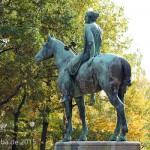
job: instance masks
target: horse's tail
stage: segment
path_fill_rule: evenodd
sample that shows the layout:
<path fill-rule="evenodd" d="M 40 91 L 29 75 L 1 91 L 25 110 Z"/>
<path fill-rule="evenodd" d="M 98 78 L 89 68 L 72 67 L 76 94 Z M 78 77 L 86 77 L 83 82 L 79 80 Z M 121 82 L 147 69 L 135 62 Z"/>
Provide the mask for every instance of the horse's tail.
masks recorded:
<path fill-rule="evenodd" d="M 124 76 L 124 80 L 127 86 L 131 86 L 132 85 L 131 82 L 131 67 L 129 63 L 125 58 L 121 58 L 120 60 L 121 60 L 123 71 Z"/>

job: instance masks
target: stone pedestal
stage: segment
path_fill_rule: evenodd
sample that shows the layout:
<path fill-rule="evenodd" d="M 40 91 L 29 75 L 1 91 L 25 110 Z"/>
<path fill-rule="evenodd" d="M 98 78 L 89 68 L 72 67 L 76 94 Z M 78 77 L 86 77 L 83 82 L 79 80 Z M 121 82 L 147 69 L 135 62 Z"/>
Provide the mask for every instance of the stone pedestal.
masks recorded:
<path fill-rule="evenodd" d="M 76 141 L 72 141 L 68 142 L 57 142 L 55 145 L 55 150 L 141 150 L 141 146 L 140 142 L 133 142 L 129 141 L 125 142 L 107 141 L 82 141 L 84 142 Z"/>

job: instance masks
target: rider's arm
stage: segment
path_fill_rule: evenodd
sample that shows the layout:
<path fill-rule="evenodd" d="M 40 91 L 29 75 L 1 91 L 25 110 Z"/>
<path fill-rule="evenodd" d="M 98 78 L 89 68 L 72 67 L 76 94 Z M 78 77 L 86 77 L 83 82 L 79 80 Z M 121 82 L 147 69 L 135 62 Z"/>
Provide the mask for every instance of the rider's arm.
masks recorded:
<path fill-rule="evenodd" d="M 88 25 L 85 30 L 86 38 L 87 47 L 90 52 L 90 58 L 94 57 L 95 55 L 95 50 L 94 37 L 90 27 Z"/>

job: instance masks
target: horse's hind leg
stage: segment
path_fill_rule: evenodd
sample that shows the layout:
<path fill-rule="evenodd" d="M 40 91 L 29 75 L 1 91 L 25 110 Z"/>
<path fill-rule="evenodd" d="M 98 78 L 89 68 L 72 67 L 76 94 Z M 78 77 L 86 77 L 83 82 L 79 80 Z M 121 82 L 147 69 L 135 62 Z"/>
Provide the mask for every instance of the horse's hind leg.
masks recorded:
<path fill-rule="evenodd" d="M 64 104 L 66 112 L 67 120 L 68 124 L 67 125 L 66 133 L 62 141 L 63 142 L 65 142 L 70 141 L 72 133 L 72 100 L 67 100 L 69 101 L 65 101 Z"/>
<path fill-rule="evenodd" d="M 116 127 L 115 131 L 113 135 L 117 137 L 117 134 L 119 134 L 120 126 L 122 130 L 122 132 L 118 139 L 116 140 L 121 141 L 126 141 L 126 134 L 128 131 L 128 129 L 125 115 L 124 104 L 120 99 L 118 96 L 118 93 L 115 92 L 109 95 L 109 97 L 110 102 L 111 102 L 116 109 L 117 111 L 117 117 L 118 115 L 117 119 L 118 118 Z M 121 126 L 120 124 L 121 122 Z"/>
<path fill-rule="evenodd" d="M 81 141 L 86 141 L 87 139 L 88 129 L 86 123 L 85 109 L 84 96 L 76 98 L 76 102 L 79 110 L 79 114 L 82 122 L 82 134 L 79 138 L 78 140 Z"/>
<path fill-rule="evenodd" d="M 126 141 L 126 137 L 125 136 L 128 131 L 127 122 L 125 126 L 122 125 L 122 132 L 118 138 L 117 141 L 123 141 L 125 139 Z M 122 85 L 119 90 L 118 95 L 120 99 L 123 103 L 124 105 L 124 95 L 126 92 L 126 85 Z M 125 115 L 125 111 L 124 109 L 124 113 Z M 125 133 L 125 131 L 126 131 L 126 132 Z"/>
<path fill-rule="evenodd" d="M 118 113 L 117 114 L 117 121 L 115 130 L 111 137 L 110 136 L 109 141 L 116 141 L 117 138 L 120 133 L 121 125 L 121 119 Z"/>
<path fill-rule="evenodd" d="M 113 134 L 110 138 L 109 141 L 116 141 L 117 137 L 120 133 L 121 125 L 121 119 L 117 111 L 117 121 L 115 130 Z M 124 104 L 124 95 L 126 91 L 126 87 L 121 86 L 121 87 L 118 92 L 118 95 L 122 103 Z"/>

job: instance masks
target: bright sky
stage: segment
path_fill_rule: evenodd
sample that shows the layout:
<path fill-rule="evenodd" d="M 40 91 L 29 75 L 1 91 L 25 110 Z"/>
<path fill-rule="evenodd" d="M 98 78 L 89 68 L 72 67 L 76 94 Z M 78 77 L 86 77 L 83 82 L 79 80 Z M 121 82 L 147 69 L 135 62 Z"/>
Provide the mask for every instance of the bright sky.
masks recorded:
<path fill-rule="evenodd" d="M 123 5 L 124 7 L 125 17 L 129 18 L 129 32 L 134 41 L 131 49 L 133 50 L 140 49 L 143 56 L 142 64 L 143 68 L 146 72 L 146 75 L 149 80 L 150 80 L 150 0 L 111 0 L 113 1 L 118 5 Z"/>

